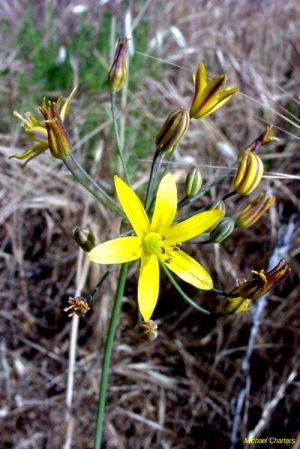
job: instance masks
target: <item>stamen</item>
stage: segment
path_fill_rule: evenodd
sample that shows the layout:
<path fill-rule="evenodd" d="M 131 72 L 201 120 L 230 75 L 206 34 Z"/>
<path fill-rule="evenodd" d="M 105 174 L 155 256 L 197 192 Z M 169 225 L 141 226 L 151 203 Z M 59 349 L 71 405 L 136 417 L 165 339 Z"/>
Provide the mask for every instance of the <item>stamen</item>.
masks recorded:
<path fill-rule="evenodd" d="M 257 271 L 253 270 L 251 272 L 255 274 L 260 278 L 261 278 L 265 286 L 266 283 L 267 285 L 267 278 L 264 272 L 264 270 Z"/>

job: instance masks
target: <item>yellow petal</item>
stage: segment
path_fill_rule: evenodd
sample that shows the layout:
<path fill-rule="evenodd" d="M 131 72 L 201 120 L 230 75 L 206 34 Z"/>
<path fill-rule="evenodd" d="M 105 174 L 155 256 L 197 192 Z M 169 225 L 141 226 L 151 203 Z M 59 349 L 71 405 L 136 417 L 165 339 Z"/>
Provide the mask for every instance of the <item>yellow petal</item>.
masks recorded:
<path fill-rule="evenodd" d="M 169 262 L 165 265 L 178 276 L 186 282 L 200 289 L 209 290 L 213 288 L 213 282 L 209 273 L 194 259 L 181 250 L 170 252 Z M 162 258 L 160 259 L 164 262 Z"/>
<path fill-rule="evenodd" d="M 114 239 L 98 245 L 94 248 L 88 253 L 88 257 L 90 261 L 102 264 L 112 264 L 123 263 L 135 260 L 141 257 L 142 248 L 141 245 L 141 241 L 138 237 L 130 236 L 131 237 L 126 237 Z"/>
<path fill-rule="evenodd" d="M 171 226 L 175 216 L 177 208 L 177 193 L 176 184 L 174 178 L 171 174 L 166 174 L 162 179 L 159 186 L 157 193 L 154 211 L 150 227 L 150 231 L 155 232 L 163 231 Z"/>
<path fill-rule="evenodd" d="M 136 234 L 139 236 L 143 235 L 147 231 L 149 230 L 149 220 L 142 204 L 138 197 L 135 193 L 122 179 L 116 176 L 114 178 L 117 195 L 121 205 Z"/>
<path fill-rule="evenodd" d="M 201 113 L 202 117 L 207 116 L 211 114 L 223 106 L 230 100 L 232 96 L 238 89 L 233 87 L 225 90 L 219 93 L 218 97 L 217 102 L 215 105 L 209 104 L 205 107 L 202 109 L 201 107 Z"/>
<path fill-rule="evenodd" d="M 9 155 L 9 159 L 13 158 L 17 158 L 18 160 L 22 160 L 28 158 L 24 165 L 25 165 L 31 160 L 35 158 L 40 154 L 45 151 L 49 148 L 48 143 L 49 142 L 40 142 L 25 150 L 23 153 L 19 154 L 14 154 L 10 156 Z"/>
<path fill-rule="evenodd" d="M 151 317 L 157 302 L 159 291 L 159 265 L 157 257 L 154 255 L 142 257 L 138 285 L 138 299 L 139 309 L 144 321 L 148 321 Z"/>
<path fill-rule="evenodd" d="M 75 86 L 65 101 L 60 111 L 60 116 L 63 121 L 69 108 L 70 102 L 74 94 L 77 89 L 77 86 Z"/>
<path fill-rule="evenodd" d="M 207 230 L 211 227 L 223 217 L 224 213 L 221 209 L 214 210 L 209 210 L 195 215 L 173 226 L 166 231 L 164 235 L 166 239 L 165 242 L 166 245 L 170 245 L 183 242 L 191 239 L 199 235 Z"/>
<path fill-rule="evenodd" d="M 41 126 L 33 126 L 35 127 L 27 128 L 25 129 L 25 133 L 33 140 L 44 142 L 48 142 L 48 136 L 47 129 Z"/>
<path fill-rule="evenodd" d="M 203 63 L 199 63 L 197 67 L 197 71 L 195 75 L 194 76 L 195 90 L 195 94 L 199 94 L 203 91 L 207 84 L 207 76 L 205 66 Z"/>
<path fill-rule="evenodd" d="M 202 111 L 204 107 L 210 109 L 215 106 L 218 95 L 221 88 L 226 80 L 226 75 L 219 75 L 208 83 L 205 88 L 201 93 L 201 94 L 196 97 L 194 97 L 190 112 L 191 117 L 198 118 L 203 117 Z"/>

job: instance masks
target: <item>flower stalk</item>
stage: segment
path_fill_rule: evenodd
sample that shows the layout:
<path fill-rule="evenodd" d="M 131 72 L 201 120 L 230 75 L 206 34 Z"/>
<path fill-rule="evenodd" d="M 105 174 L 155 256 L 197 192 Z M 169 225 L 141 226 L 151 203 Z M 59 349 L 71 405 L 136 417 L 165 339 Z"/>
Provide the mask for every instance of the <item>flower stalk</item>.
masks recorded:
<path fill-rule="evenodd" d="M 120 216 L 124 218 L 124 214 L 121 209 L 99 184 L 95 182 L 91 176 L 86 172 L 77 159 L 75 155 L 72 153 L 62 161 L 66 167 L 71 173 L 76 180 L 98 200 L 102 204 L 106 206 Z"/>
<path fill-rule="evenodd" d="M 168 268 L 162 263 L 160 263 L 160 265 L 165 274 L 168 278 L 174 287 L 183 299 L 186 302 L 197 311 L 207 315 L 211 315 L 211 312 L 204 308 L 200 306 L 196 303 L 184 292 L 175 279 Z"/>
<path fill-rule="evenodd" d="M 108 380 L 110 363 L 114 339 L 121 310 L 122 297 L 123 297 L 128 269 L 128 263 L 122 265 L 119 275 L 118 283 L 115 295 L 113 307 L 105 344 L 102 365 L 101 379 L 99 385 L 99 390 L 96 420 L 96 427 L 94 445 L 94 449 L 101 449 L 103 425 L 104 414 L 108 384 Z"/>
<path fill-rule="evenodd" d="M 117 119 L 116 102 L 116 96 L 114 92 L 111 92 L 111 109 L 112 117 L 114 132 L 116 140 L 117 145 L 118 153 L 122 166 L 125 178 L 127 183 L 130 184 L 130 181 L 127 166 L 124 155 L 124 147 L 121 142 L 119 132 Z"/>

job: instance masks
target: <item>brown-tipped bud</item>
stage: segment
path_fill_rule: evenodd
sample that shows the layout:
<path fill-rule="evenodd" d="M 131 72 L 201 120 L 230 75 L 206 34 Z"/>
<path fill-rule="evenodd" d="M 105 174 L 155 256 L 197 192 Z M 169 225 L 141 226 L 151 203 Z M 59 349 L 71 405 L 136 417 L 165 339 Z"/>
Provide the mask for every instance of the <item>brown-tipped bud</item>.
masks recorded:
<path fill-rule="evenodd" d="M 223 241 L 230 236 L 233 231 L 235 226 L 235 221 L 230 217 L 226 217 L 217 223 L 217 224 L 211 231 L 209 235 L 209 241 L 213 243 L 219 243 Z"/>
<path fill-rule="evenodd" d="M 85 298 L 80 296 L 75 296 L 77 297 L 69 297 L 68 303 L 68 307 L 64 308 L 65 313 L 66 312 L 70 312 L 68 317 L 72 317 L 74 315 L 80 316 L 84 316 L 90 308 L 89 304 L 88 303 Z"/>
<path fill-rule="evenodd" d="M 237 169 L 236 176 L 234 182 L 234 188 L 236 192 L 243 196 L 246 196 L 252 193 L 258 186 L 262 178 L 264 170 L 263 164 L 260 158 L 255 154 L 249 150 L 245 150 L 241 152 L 239 160 L 239 165 Z"/>
<path fill-rule="evenodd" d="M 95 237 L 91 229 L 87 226 L 84 226 L 80 227 L 76 227 L 73 232 L 74 240 L 83 251 L 88 252 L 92 250 L 95 247 L 96 241 Z"/>
<path fill-rule="evenodd" d="M 256 152 L 260 150 L 261 147 L 266 145 L 272 142 L 280 140 L 277 137 L 273 136 L 273 126 L 269 125 L 264 132 L 260 135 L 250 144 L 248 146 L 246 149 L 252 152 Z"/>
<path fill-rule="evenodd" d="M 135 332 L 138 338 L 141 342 L 148 343 L 152 342 L 153 340 L 157 338 L 158 334 L 158 327 L 157 322 L 153 320 L 150 320 L 146 322 L 141 322 L 136 325 L 135 328 Z"/>
<path fill-rule="evenodd" d="M 236 227 L 243 229 L 249 227 L 259 220 L 262 215 L 272 206 L 275 204 L 276 200 L 275 196 L 267 197 L 264 192 L 260 192 L 258 196 L 245 207 L 242 211 L 237 214 L 236 219 Z"/>
<path fill-rule="evenodd" d="M 213 202 L 211 206 L 210 205 L 210 209 L 215 209 L 213 210 L 219 209 L 223 211 L 223 212 L 225 216 L 226 210 L 226 206 L 224 201 L 222 200 L 218 200 L 214 202 Z"/>
<path fill-rule="evenodd" d="M 187 198 L 190 199 L 195 197 L 198 193 L 202 185 L 202 180 L 203 182 L 202 176 L 199 170 L 195 168 L 194 167 L 187 175 L 185 183 L 185 193 Z"/>
<path fill-rule="evenodd" d="M 53 157 L 63 160 L 69 155 L 71 151 L 70 140 L 66 129 L 64 125 L 55 103 L 50 102 L 49 101 L 47 105 L 45 100 L 40 110 L 44 117 L 47 131 L 49 148 L 51 153 Z"/>
<path fill-rule="evenodd" d="M 156 138 L 156 145 L 158 150 L 163 151 L 170 152 L 173 148 L 180 140 L 188 127 L 189 123 L 189 113 L 184 108 L 180 108 L 169 115 L 165 121 Z"/>
<path fill-rule="evenodd" d="M 122 88 L 125 83 L 127 79 L 127 59 L 128 39 L 125 37 L 120 37 L 117 46 L 115 53 L 113 62 L 110 70 L 108 76 L 108 82 L 110 90 L 114 93 L 118 91 Z"/>

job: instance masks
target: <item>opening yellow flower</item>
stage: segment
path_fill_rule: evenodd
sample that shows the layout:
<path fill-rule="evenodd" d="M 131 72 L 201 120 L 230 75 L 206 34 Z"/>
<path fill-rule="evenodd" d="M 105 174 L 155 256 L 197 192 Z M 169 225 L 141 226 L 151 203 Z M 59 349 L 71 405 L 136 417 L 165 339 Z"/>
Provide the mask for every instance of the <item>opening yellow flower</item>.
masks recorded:
<path fill-rule="evenodd" d="M 207 76 L 205 67 L 203 63 L 198 64 L 197 71 L 193 78 L 195 87 L 194 95 L 190 111 L 190 118 L 201 119 L 213 113 L 225 104 L 238 89 L 235 87 L 229 87 L 225 89 L 223 87 L 227 79 L 226 75 L 219 75 L 207 82 Z"/>
<path fill-rule="evenodd" d="M 40 154 L 44 152 L 49 149 L 48 134 L 46 124 L 44 120 L 39 120 L 34 114 L 30 113 L 22 115 L 15 111 L 14 113 L 22 122 L 22 126 L 26 134 L 31 141 L 35 142 L 34 145 L 29 148 L 20 154 L 15 154 L 10 156 L 9 158 L 16 158 L 20 160 L 27 159 L 24 166 L 31 160 L 35 158 Z M 62 121 L 64 121 L 66 115 L 70 105 L 70 102 L 77 88 L 75 86 L 64 102 L 62 96 L 57 100 L 56 105 L 57 110 Z"/>
<path fill-rule="evenodd" d="M 150 319 L 157 302 L 159 291 L 159 263 L 164 263 L 172 271 L 185 281 L 199 289 L 208 290 L 213 289 L 213 282 L 209 273 L 194 259 L 180 249 L 180 244 L 197 236 L 213 226 L 223 215 L 223 210 L 211 210 L 199 213 L 179 223 L 172 224 L 177 210 L 177 191 L 175 181 L 171 174 L 166 174 L 161 181 L 158 190 L 153 215 L 150 221 L 140 200 L 133 190 L 122 180 L 116 175 L 114 179 L 116 191 L 121 205 L 136 235 L 111 240 L 97 246 L 88 253 L 89 259 L 94 262 L 104 264 L 117 264 L 141 259 L 138 286 L 138 302 L 141 315 L 146 322 Z"/>

